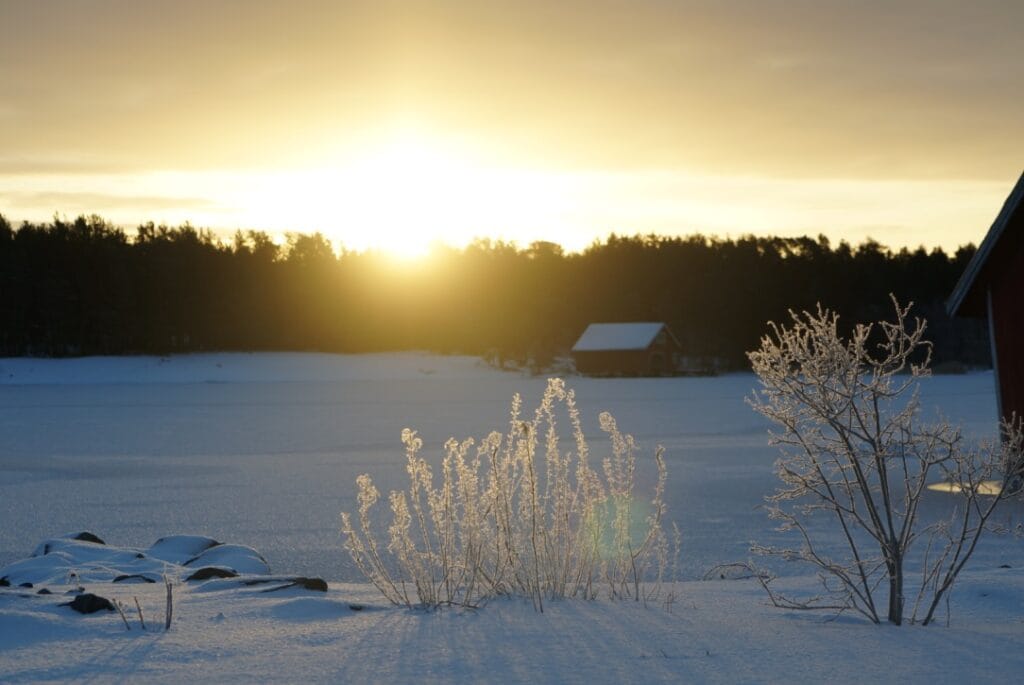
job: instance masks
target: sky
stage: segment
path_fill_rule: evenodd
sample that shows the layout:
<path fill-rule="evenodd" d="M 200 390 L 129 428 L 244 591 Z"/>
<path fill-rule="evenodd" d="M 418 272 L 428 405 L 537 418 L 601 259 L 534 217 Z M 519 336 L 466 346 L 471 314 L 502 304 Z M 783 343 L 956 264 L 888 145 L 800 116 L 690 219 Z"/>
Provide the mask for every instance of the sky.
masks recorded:
<path fill-rule="evenodd" d="M 574 251 L 613 232 L 621 234 L 818 235 L 857 243 L 869 236 L 891 246 L 953 247 L 981 240 L 1024 167 L 1024 61 L 1020 55 L 1024 5 L 1018 0 L 858 0 L 711 0 L 402 2 L 153 0 L 0 0 L 0 212 L 13 222 L 94 213 L 128 228 L 144 221 L 192 224 L 229 232 L 235 228 L 323 233 L 341 247 L 417 253 L 436 241 L 458 246 L 476 237 L 518 241 L 553 240 Z"/>

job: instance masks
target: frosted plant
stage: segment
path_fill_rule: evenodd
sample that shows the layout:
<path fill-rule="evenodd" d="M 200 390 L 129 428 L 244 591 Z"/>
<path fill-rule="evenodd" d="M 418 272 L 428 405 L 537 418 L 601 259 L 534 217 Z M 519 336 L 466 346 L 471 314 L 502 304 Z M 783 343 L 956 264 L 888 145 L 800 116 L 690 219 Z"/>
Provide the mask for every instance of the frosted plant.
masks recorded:
<path fill-rule="evenodd" d="M 659 447 L 655 454 L 658 470 L 658 479 L 652 504 L 652 510 L 647 519 L 646 535 L 635 548 L 631 533 L 633 517 L 633 489 L 636 446 L 632 436 L 621 434 L 613 417 L 606 412 L 600 415 L 601 428 L 611 437 L 613 456 L 604 460 L 603 465 L 608 485 L 609 501 L 612 512 L 613 553 L 606 567 L 611 597 L 631 596 L 635 599 L 640 599 L 640 583 L 651 563 L 658 559 L 662 561 L 658 568 L 663 569 L 668 557 L 662 559 L 662 555 L 667 554 L 667 541 L 661 522 L 665 507 L 663 497 L 667 476 L 663 455 L 663 448 Z"/>
<path fill-rule="evenodd" d="M 926 426 L 919 418 L 918 379 L 929 375 L 930 344 L 924 341 L 925 321 L 907 319 L 908 310 L 895 302 L 895 320 L 855 327 L 848 340 L 838 335 L 838 316 L 819 307 L 816 313 L 793 314 L 790 327 L 769 324 L 770 332 L 749 357 L 762 386 L 751 400 L 753 408 L 781 427 L 771 437 L 784 453 L 775 468 L 783 485 L 769 499 L 771 517 L 782 521 L 782 530 L 796 531 L 802 545 L 794 550 L 757 546 L 755 551 L 809 563 L 819 569 L 825 593 L 801 602 L 777 595 L 765 584 L 774 603 L 791 608 L 808 609 L 856 610 L 877 624 L 883 616 L 896 625 L 904 620 L 908 578 L 904 570 L 914 544 L 923 539 L 924 550 L 914 558 L 922 564 L 911 619 L 929 624 L 975 548 L 999 502 L 1010 496 L 1009 483 L 1023 468 L 1020 426 L 1004 426 L 1004 440 L 996 446 L 967 447 L 959 430 L 942 421 Z M 924 525 L 919 519 L 919 508 L 927 483 L 944 476 L 961 500 L 949 520 Z M 823 512 L 835 522 L 834 537 L 815 534 L 809 523 L 814 515 Z M 885 609 L 878 604 L 881 587 L 888 589 Z M 827 552 L 838 541 L 843 553 L 833 557 Z M 868 350 L 874 335 L 880 340 L 875 355 Z"/>
<path fill-rule="evenodd" d="M 435 486 L 431 467 L 419 454 L 423 444 L 414 431 L 404 429 L 409 490 L 389 494 L 392 516 L 386 548 L 376 541 L 370 511 L 380 497 L 369 476 L 358 477 L 358 525 L 349 514 L 341 514 L 345 545 L 359 570 L 393 603 L 406 606 L 479 605 L 498 595 L 528 596 L 540 612 L 546 600 L 569 597 L 594 598 L 601 584 L 606 584 L 611 597 L 646 601 L 657 597 L 663 580 L 674 571 L 679 539 L 678 528 L 670 542 L 663 529 L 666 470 L 661 447 L 654 453 L 659 477 L 641 535 L 634 534 L 636 504 L 633 500 L 636 444 L 632 437 L 621 433 L 609 414 L 601 414 L 601 426 L 611 439 L 612 453 L 604 462 L 605 481 L 590 465 L 590 450 L 582 430 L 573 392 L 560 379 L 551 379 L 532 420 L 523 420 L 520 396 L 514 396 L 507 434 L 493 432 L 479 442 L 448 440 L 440 467 L 440 482 Z M 564 450 L 558 437 L 558 407 L 565 411 L 573 436 L 573 449 Z"/>

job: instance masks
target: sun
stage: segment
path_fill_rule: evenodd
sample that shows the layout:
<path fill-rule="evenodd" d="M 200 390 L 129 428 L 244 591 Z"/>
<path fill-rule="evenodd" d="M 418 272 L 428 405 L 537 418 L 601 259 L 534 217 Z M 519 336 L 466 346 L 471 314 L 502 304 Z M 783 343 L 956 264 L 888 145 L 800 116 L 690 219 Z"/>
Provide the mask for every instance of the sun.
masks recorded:
<path fill-rule="evenodd" d="M 246 225 L 266 227 L 276 231 L 322 232 L 340 248 L 360 251 L 379 250 L 401 260 L 422 259 L 436 242 L 460 247 L 479 237 L 519 238 L 515 230 L 521 226 L 540 227 L 555 213 L 552 187 L 539 174 L 488 158 L 481 151 L 441 138 L 416 133 L 391 135 L 349 150 L 327 163 L 310 168 L 261 174 L 238 201 Z"/>
<path fill-rule="evenodd" d="M 397 138 L 353 161 L 344 172 L 347 184 L 353 191 L 349 196 L 349 215 L 371 232 L 367 236 L 370 246 L 382 249 L 397 257 L 408 259 L 426 255 L 432 242 L 456 242 L 463 238 L 459 230 L 466 203 L 472 203 L 471 197 L 477 189 L 483 173 L 470 161 L 451 150 L 447 150 L 419 138 Z"/>

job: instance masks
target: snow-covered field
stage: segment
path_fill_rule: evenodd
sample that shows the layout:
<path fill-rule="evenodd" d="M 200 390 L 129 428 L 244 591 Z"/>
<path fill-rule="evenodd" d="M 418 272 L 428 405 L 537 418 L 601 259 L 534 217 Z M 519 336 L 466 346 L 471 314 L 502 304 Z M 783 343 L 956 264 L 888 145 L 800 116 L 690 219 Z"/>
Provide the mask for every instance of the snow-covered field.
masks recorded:
<path fill-rule="evenodd" d="M 746 373 L 713 378 L 635 379 L 571 379 L 596 453 L 602 450 L 596 414 L 607 409 L 643 446 L 640 491 L 647 492 L 654 475 L 649 459 L 657 443 L 667 447 L 669 515 L 683 530 L 681 599 L 670 609 L 603 601 L 553 603 L 542 616 L 522 601 L 497 601 L 478 611 L 412 612 L 388 607 L 357 575 L 340 547 L 338 513 L 355 510 L 355 476 L 369 471 L 383 491 L 405 485 L 402 427 L 418 429 L 428 457 L 438 455 L 447 437 L 482 436 L 505 427 L 511 395 L 519 391 L 529 409 L 538 401 L 546 381 L 487 368 L 474 359 L 413 354 L 346 356 L 283 354 L 221 354 L 166 358 L 0 359 L 0 569 L 28 556 L 41 540 L 89 529 L 114 545 L 145 549 L 161 536 L 189 532 L 261 551 L 274 573 L 323 577 L 331 583 L 327 594 L 296 590 L 264 594 L 240 586 L 213 591 L 182 584 L 177 590 L 174 626 L 170 632 L 127 630 L 116 613 L 80 616 L 44 597 L 5 588 L 0 595 L 0 682 L 93 679 L 379 682 L 740 682 L 893 680 L 954 682 L 1012 678 L 1024 668 L 1024 542 L 1011 536 L 985 540 L 953 597 L 953 627 L 875 627 L 855 618 L 789 613 L 767 607 L 761 590 L 751 581 L 700 581 L 705 571 L 719 563 L 746 560 L 750 542 L 780 539 L 759 506 L 775 484 L 765 422 L 743 403 L 756 381 Z M 992 375 L 980 373 L 928 379 L 922 393 L 928 412 L 940 411 L 976 437 L 993 434 L 995 409 Z M 103 585 L 107 597 L 138 598 L 149 617 L 163 614 L 163 585 Z M 814 589 L 803 568 L 776 566 L 788 587 Z M 933 492 L 926 503 L 926 516 L 947 512 L 952 498 Z M 1021 519 L 1021 505 L 1013 503 L 999 517 L 1012 527 Z"/>

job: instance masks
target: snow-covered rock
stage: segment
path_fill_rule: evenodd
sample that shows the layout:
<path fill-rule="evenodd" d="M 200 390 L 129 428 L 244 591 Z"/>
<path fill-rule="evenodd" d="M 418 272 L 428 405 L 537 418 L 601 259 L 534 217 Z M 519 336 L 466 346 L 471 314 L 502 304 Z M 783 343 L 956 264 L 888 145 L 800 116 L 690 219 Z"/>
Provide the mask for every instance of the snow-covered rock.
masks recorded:
<path fill-rule="evenodd" d="M 268 563 L 256 550 L 248 546 L 231 544 L 221 544 L 207 549 L 195 557 L 183 562 L 184 566 L 196 568 L 210 566 L 224 567 L 229 568 L 241 574 L 269 574 L 271 571 Z"/>
<path fill-rule="evenodd" d="M 13 587 L 29 584 L 33 587 L 89 583 L 128 582 L 157 582 L 163 578 L 184 579 L 202 568 L 215 567 L 233 575 L 268 575 L 271 569 L 260 553 L 248 546 L 221 543 L 201 536 L 179 535 L 162 538 L 147 550 L 122 547 L 77 539 L 77 535 L 67 535 L 42 541 L 30 557 L 10 564 L 0 570 L 0 577 Z"/>
<path fill-rule="evenodd" d="M 147 556 L 176 564 L 184 564 L 209 549 L 223 544 L 213 539 L 203 536 L 187 535 L 173 535 L 160 538 L 146 551 Z"/>

